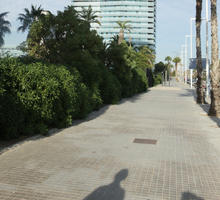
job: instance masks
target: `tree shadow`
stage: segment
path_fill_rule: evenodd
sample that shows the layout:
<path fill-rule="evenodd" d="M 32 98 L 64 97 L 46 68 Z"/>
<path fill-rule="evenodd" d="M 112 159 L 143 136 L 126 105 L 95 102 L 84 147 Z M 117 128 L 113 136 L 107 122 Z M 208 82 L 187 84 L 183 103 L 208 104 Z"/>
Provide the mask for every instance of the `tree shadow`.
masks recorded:
<path fill-rule="evenodd" d="M 186 192 L 182 193 L 182 195 L 181 200 L 204 200 L 204 198 L 199 197 L 192 193 L 189 192 Z"/>
<path fill-rule="evenodd" d="M 124 200 L 125 196 L 125 191 L 120 185 L 121 181 L 125 180 L 127 178 L 128 174 L 128 169 L 124 169 L 120 171 L 115 175 L 114 181 L 108 185 L 102 186 L 96 189 L 90 194 L 83 199 L 84 200 Z"/>
<path fill-rule="evenodd" d="M 211 120 L 216 123 L 217 126 L 220 127 L 220 118 L 214 116 L 210 116 L 208 115 L 210 104 L 196 104 L 199 105 Z M 186 94 L 182 94 L 180 95 L 186 97 L 189 96 L 187 97 L 193 96 L 195 102 L 197 101 L 197 97 L 196 92 L 194 89 L 185 89 L 187 93 Z"/>
<path fill-rule="evenodd" d="M 13 139 L 9 140 L 1 140 L 0 138 L 0 154 L 4 153 L 5 152 L 9 149 L 13 147 L 19 146 L 28 141 L 31 141 L 43 139 L 46 137 L 49 137 L 57 134 L 64 130 L 64 129 L 79 125 L 82 123 L 90 121 L 95 119 L 102 115 L 108 110 L 110 106 L 115 105 L 119 105 L 123 104 L 127 102 L 131 102 L 134 103 L 140 99 L 145 93 L 150 91 L 149 89 L 148 91 L 141 93 L 135 95 L 131 97 L 121 99 L 117 104 L 113 104 L 103 105 L 99 110 L 95 110 L 88 114 L 88 116 L 82 119 L 77 119 L 73 120 L 72 124 L 70 127 L 62 128 L 54 128 L 50 129 L 48 133 L 44 135 L 37 135 L 39 134 L 33 135 L 22 135 L 18 138 Z"/>
<path fill-rule="evenodd" d="M 58 134 L 64 130 L 64 129 L 73 127 L 74 126 L 78 125 L 85 122 L 90 121 L 98 117 L 103 114 L 108 110 L 111 105 L 106 105 L 97 110 L 92 112 L 88 114 L 88 115 L 86 118 L 78 120 L 74 120 L 71 126 L 70 127 L 62 128 L 53 128 L 49 130 L 47 134 L 43 135 L 38 134 L 34 135 L 22 135 L 19 137 L 14 139 L 8 140 L 1 140 L 0 138 L 0 155 L 8 150 L 8 149 L 16 147 L 21 145 L 26 142 L 31 141 L 40 140 Z"/>
<path fill-rule="evenodd" d="M 147 93 L 151 91 L 149 90 L 146 91 L 146 92 L 135 94 L 134 96 L 130 97 L 124 98 L 118 103 L 115 105 L 120 105 L 125 103 L 128 102 L 134 103 L 141 99 L 142 96 Z"/>

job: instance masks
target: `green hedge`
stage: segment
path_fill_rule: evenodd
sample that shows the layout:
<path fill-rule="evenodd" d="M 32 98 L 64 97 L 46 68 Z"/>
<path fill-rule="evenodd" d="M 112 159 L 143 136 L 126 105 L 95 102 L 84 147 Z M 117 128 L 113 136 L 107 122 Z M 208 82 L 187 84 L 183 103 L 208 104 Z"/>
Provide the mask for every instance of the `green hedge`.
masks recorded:
<path fill-rule="evenodd" d="M 60 128 L 70 126 L 74 119 L 83 118 L 93 110 L 97 110 L 104 104 L 112 104 L 116 103 L 123 97 L 128 97 L 138 93 L 146 91 L 148 87 L 148 83 L 145 71 L 136 64 L 135 59 L 132 63 L 134 51 L 129 50 L 127 46 L 116 46 L 109 50 L 110 55 L 106 61 L 107 67 L 101 62 L 94 59 L 90 54 L 86 54 L 86 59 L 80 59 L 72 65 L 67 66 L 47 63 L 30 57 L 16 58 L 0 58 L 0 138 L 7 139 L 18 137 L 21 135 L 46 134 L 49 128 L 56 127 Z M 161 77 L 155 76 L 157 80 Z M 73 67 L 75 64 L 76 68 Z"/>
<path fill-rule="evenodd" d="M 162 83 L 162 74 L 160 73 L 156 74 L 154 76 L 154 86 L 155 86 Z"/>
<path fill-rule="evenodd" d="M 49 127 L 64 127 L 72 124 L 72 120 L 81 116 L 84 116 L 91 111 L 91 106 L 88 101 L 89 91 L 84 84 L 80 82 L 80 75 L 76 69 L 72 74 L 63 66 L 58 66 L 40 63 L 24 64 L 17 59 L 13 58 L 0 59 L 0 126 L 1 132 L 0 137 L 5 139 L 19 136 L 21 134 L 31 134 L 40 133 L 42 134 L 47 133 Z"/>

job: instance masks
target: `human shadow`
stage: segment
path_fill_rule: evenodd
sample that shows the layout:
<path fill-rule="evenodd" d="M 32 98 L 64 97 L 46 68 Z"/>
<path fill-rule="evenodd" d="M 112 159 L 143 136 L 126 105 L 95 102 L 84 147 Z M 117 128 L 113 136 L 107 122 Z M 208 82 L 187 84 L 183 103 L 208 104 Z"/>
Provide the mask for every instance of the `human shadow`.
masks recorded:
<path fill-rule="evenodd" d="M 124 169 L 120 171 L 115 175 L 114 181 L 111 184 L 99 187 L 86 197 L 82 200 L 123 200 L 125 197 L 125 191 L 120 185 L 121 181 L 125 180 L 127 178 L 128 174 L 128 169 Z"/>
<path fill-rule="evenodd" d="M 188 192 L 183 192 L 182 195 L 181 200 L 204 200 L 204 198 L 199 197 L 196 195 L 192 193 Z"/>
<path fill-rule="evenodd" d="M 206 103 L 208 104 L 198 104 L 203 110 L 212 121 L 215 122 L 218 127 L 220 127 L 220 118 L 213 116 L 209 116 L 208 114 L 210 106 L 210 104 Z M 187 93 L 185 94 L 181 94 L 181 96 L 187 97 L 188 95 L 188 97 L 192 96 L 193 97 L 195 102 L 197 101 L 197 95 L 195 90 L 193 89 L 185 89 Z"/>

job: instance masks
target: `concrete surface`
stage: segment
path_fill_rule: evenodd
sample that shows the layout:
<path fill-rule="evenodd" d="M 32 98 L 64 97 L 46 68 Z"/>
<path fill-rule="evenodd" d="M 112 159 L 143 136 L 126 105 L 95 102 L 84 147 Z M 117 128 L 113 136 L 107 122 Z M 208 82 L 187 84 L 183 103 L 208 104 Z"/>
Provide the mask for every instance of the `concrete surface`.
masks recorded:
<path fill-rule="evenodd" d="M 0 200 L 7 200 L 136 200 L 203 200 L 220 200 L 220 133 L 218 123 L 220 119 L 209 118 L 202 107 L 196 104 L 192 95 L 192 91 L 185 86 L 171 83 L 173 87 L 164 87 L 160 86 L 153 88 L 148 92 L 123 101 L 117 105 L 107 106 L 98 111 L 91 114 L 85 122 L 80 122 L 49 137 L 38 138 L 29 140 L 8 150 L 0 155 Z M 156 144 L 143 144 L 133 143 L 134 138 L 158 140 Z"/>

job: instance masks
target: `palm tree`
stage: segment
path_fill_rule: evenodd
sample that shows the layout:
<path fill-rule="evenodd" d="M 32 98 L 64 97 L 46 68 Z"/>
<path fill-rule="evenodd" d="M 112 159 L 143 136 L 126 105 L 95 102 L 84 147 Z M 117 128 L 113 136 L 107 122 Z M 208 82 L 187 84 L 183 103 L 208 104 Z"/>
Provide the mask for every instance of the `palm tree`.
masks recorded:
<path fill-rule="evenodd" d="M 26 8 L 24 9 L 24 13 L 20 13 L 18 19 L 21 23 L 22 25 L 18 28 L 18 32 L 19 31 L 25 32 L 28 28 L 29 29 L 32 23 L 43 15 L 43 10 L 40 5 L 39 7 L 38 7 L 31 5 L 31 9 L 30 11 Z"/>
<path fill-rule="evenodd" d="M 145 56 L 147 65 L 148 65 L 152 68 L 154 66 L 155 58 L 155 51 L 150 48 L 147 46 L 139 46 L 141 47 L 137 47 L 137 50 L 142 54 Z"/>
<path fill-rule="evenodd" d="M 166 69 L 166 73 L 165 71 L 166 77 L 165 77 L 167 81 L 168 79 L 168 72 L 169 74 L 169 78 L 170 76 L 170 70 L 172 58 L 169 56 L 168 55 L 165 59 L 166 62 L 167 60 L 167 64 L 166 67 L 167 65 Z"/>
<path fill-rule="evenodd" d="M 116 22 L 118 26 L 118 27 L 115 28 L 120 28 L 119 37 L 118 44 L 122 44 L 121 43 L 124 39 L 124 31 L 126 31 L 130 32 L 132 28 L 130 24 L 127 24 L 131 22 L 130 21 L 118 21 Z"/>
<path fill-rule="evenodd" d="M 178 57 L 175 57 L 173 60 L 173 61 L 175 64 L 175 75 L 177 79 L 178 69 L 178 65 L 181 61 L 182 60 Z"/>
<path fill-rule="evenodd" d="M 100 21 L 97 19 L 99 16 L 95 14 L 98 12 L 92 11 L 92 8 L 90 4 L 88 8 L 89 9 L 87 9 L 83 7 L 82 6 L 82 10 L 79 15 L 80 15 L 80 16 L 83 20 L 88 22 L 89 24 L 94 23 L 101 25 Z"/>
<path fill-rule="evenodd" d="M 168 55 L 165 59 L 166 62 L 167 60 L 167 64 L 170 65 L 170 64 L 172 60 L 173 59 L 169 56 Z"/>
<path fill-rule="evenodd" d="M 211 23 L 212 43 L 212 50 L 211 63 L 212 61 L 211 68 L 211 74 L 210 72 L 211 78 L 211 105 L 209 111 L 209 115 L 213 115 L 219 117 L 220 117 L 220 70 L 219 55 L 218 38 L 218 34 L 217 15 L 217 10 L 216 8 L 217 0 L 211 0 Z"/>
<path fill-rule="evenodd" d="M 197 103 L 202 104 L 206 103 L 205 102 L 205 100 L 204 91 L 202 85 L 202 72 L 203 70 L 202 65 L 201 48 L 201 20 L 202 4 L 202 0 L 196 0 L 196 53 L 197 59 L 196 57 L 197 75 Z"/>
<path fill-rule="evenodd" d="M 4 43 L 4 39 L 3 39 L 5 35 L 6 34 L 11 32 L 9 26 L 10 28 L 10 24 L 11 25 L 9 21 L 5 20 L 4 18 L 7 16 L 8 12 L 3 12 L 5 13 L 0 13 L 0 48 Z"/>

